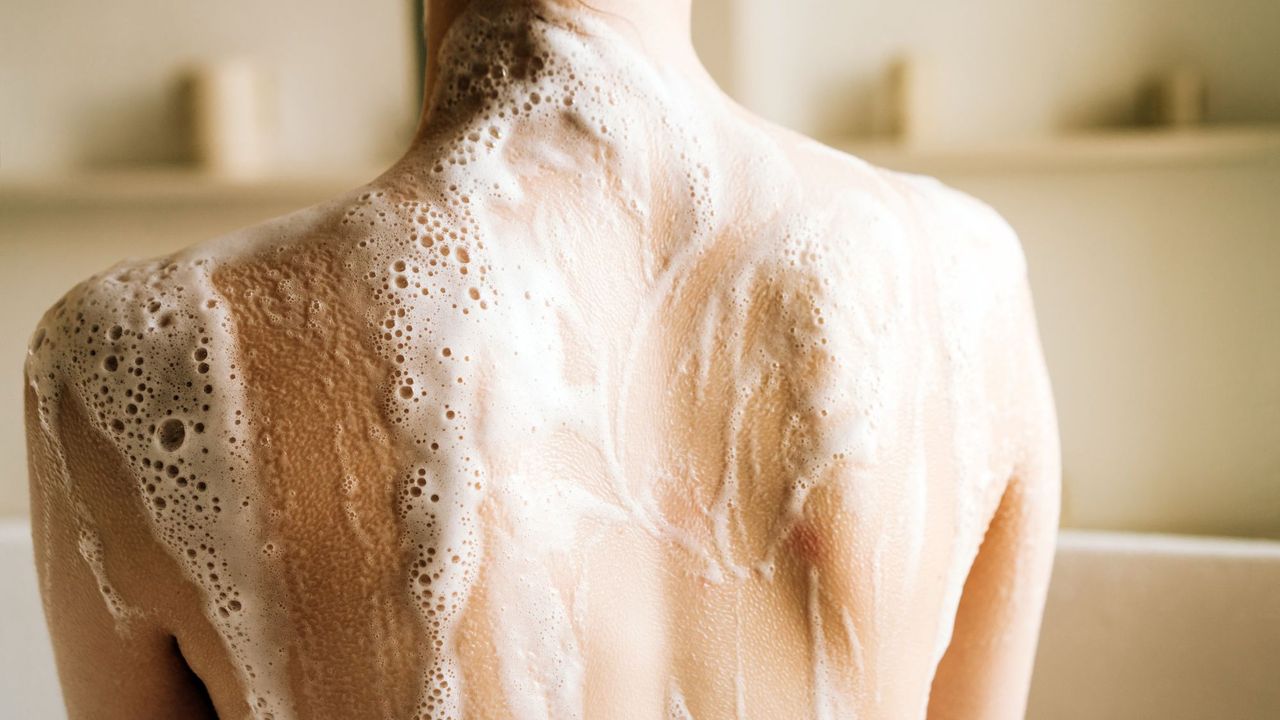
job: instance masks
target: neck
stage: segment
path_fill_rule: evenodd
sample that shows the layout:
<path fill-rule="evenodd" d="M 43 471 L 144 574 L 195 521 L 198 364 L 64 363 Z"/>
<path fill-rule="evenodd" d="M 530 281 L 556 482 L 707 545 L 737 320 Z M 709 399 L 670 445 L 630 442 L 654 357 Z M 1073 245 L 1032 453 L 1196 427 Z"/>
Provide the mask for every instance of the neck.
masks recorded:
<path fill-rule="evenodd" d="M 427 53 L 425 97 L 430 100 L 439 74 L 441 41 L 458 18 L 474 6 L 500 7 L 505 4 L 535 8 L 542 6 L 562 14 L 582 14 L 609 25 L 655 63 L 704 77 L 705 72 L 697 58 L 691 43 L 691 0 L 425 0 L 426 38 Z"/>

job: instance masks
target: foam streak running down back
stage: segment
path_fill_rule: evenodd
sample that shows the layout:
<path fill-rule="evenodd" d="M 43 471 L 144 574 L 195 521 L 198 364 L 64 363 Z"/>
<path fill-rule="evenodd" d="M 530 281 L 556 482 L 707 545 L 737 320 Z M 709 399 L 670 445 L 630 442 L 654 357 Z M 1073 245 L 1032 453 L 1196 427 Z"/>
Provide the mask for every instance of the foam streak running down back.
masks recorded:
<path fill-rule="evenodd" d="M 412 152 L 375 182 L 341 199 L 153 261 L 123 264 L 80 285 L 46 315 L 30 346 L 27 396 L 40 564 L 71 713 L 85 712 L 92 674 L 71 657 L 62 587 L 83 581 L 112 628 L 127 658 L 151 631 L 174 637 L 221 717 L 516 717 L 521 718 L 922 717 L 962 607 L 985 533 L 1005 513 L 1032 529 L 1009 537 L 1010 571 L 996 584 L 994 635 L 974 647 L 1009 646 L 1012 665 L 1030 663 L 1056 506 L 1056 432 L 1016 237 L 989 208 L 928 180 L 885 172 L 753 119 L 704 84 L 653 57 L 587 9 L 483 1 L 461 13 L 444 39 L 424 129 Z"/>

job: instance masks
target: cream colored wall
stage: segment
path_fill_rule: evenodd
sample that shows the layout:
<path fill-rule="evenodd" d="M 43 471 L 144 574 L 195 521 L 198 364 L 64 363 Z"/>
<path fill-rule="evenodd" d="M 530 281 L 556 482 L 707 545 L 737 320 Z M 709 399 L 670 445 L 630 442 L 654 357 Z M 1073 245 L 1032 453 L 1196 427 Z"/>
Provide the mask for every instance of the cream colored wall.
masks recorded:
<path fill-rule="evenodd" d="M 1280 202 L 1280 155 L 1265 160 L 1090 171 L 947 172 L 942 178 L 992 203 L 1018 230 L 1026 252 L 1043 342 L 1057 397 L 1064 456 L 1064 526 L 1280 537 Z"/>
<path fill-rule="evenodd" d="M 711 37 L 717 27 L 734 27 L 733 51 L 717 50 L 707 59 L 714 73 L 726 51 L 734 56 L 733 93 L 747 106 L 773 120 L 806 133 L 822 135 L 869 134 L 884 129 L 884 114 L 876 106 L 883 97 L 882 75 L 895 54 L 912 53 L 923 59 L 922 80 L 929 87 L 930 123 L 936 140 L 956 142 L 1039 134 L 1058 129 L 1124 123 L 1132 119 L 1135 90 L 1152 74 L 1179 62 L 1201 67 L 1209 83 L 1211 120 L 1223 121 L 1280 120 L 1280 85 L 1274 78 L 1280 59 L 1280 1 L 1271 0 L 999 0 L 693 0 L 728 5 L 733 12 L 718 22 L 708 20 L 695 30 Z"/>
<path fill-rule="evenodd" d="M 285 167 L 347 167 L 390 156 L 398 149 L 415 123 L 418 99 L 410 0 L 351 2 L 304 0 L 220 0 L 216 2 L 156 2 L 152 0 L 3 0 L 0 13 L 0 174 L 48 173 L 86 166 L 174 162 L 187 156 L 177 85 L 182 66 L 196 61 L 242 56 L 255 62 L 275 91 L 275 159 Z"/>

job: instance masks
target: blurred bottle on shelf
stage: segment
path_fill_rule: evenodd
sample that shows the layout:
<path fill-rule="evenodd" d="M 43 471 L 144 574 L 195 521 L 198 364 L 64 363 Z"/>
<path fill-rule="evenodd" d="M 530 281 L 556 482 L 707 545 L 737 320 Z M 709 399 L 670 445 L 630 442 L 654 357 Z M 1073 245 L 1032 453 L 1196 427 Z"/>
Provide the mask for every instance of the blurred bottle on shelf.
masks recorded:
<path fill-rule="evenodd" d="M 885 77 L 887 108 L 887 128 L 889 136 L 900 145 L 916 147 L 937 142 L 941 129 L 931 99 L 929 64 L 918 54 L 904 54 L 893 59 L 888 66 Z"/>
<path fill-rule="evenodd" d="M 184 78 L 192 155 L 197 166 L 208 173 L 224 177 L 243 178 L 261 175 L 268 165 L 266 142 L 266 85 L 259 70 L 252 62 L 242 59 L 221 59 L 201 63 L 188 68 Z"/>
<path fill-rule="evenodd" d="M 1178 66 L 1167 70 L 1157 76 L 1144 91 L 1143 108 L 1144 119 L 1150 124 L 1171 129 L 1192 129 L 1200 126 L 1205 122 L 1207 114 L 1207 90 L 1205 78 L 1202 72 L 1191 66 Z"/>

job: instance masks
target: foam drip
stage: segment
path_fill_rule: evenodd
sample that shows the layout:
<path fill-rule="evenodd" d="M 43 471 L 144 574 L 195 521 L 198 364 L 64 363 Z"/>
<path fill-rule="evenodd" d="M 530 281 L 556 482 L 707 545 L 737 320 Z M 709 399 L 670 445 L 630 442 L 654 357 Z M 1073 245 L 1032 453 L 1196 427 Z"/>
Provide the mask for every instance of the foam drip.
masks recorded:
<path fill-rule="evenodd" d="M 242 594 L 241 587 L 261 588 L 262 559 L 246 544 L 226 542 L 230 537 L 254 538 L 257 507 L 252 466 L 243 446 L 251 421 L 236 372 L 236 347 L 229 318 L 210 281 L 210 258 L 198 251 L 158 261 L 121 266 L 82 284 L 51 312 L 31 349 L 27 370 L 43 415 L 68 393 L 84 404 L 90 423 L 113 444 L 134 475 L 138 495 L 153 524 L 154 532 L 205 595 L 207 615 L 225 640 L 260 717 L 279 716 L 278 708 L 287 706 L 287 691 L 271 658 L 277 653 L 270 628 L 279 622 L 266 593 Z M 82 516 L 81 553 L 98 578 L 106 604 L 118 618 L 130 616 L 111 587 L 102 564 L 102 543 L 86 513 Z M 56 411 L 44 431 L 57 442 Z M 63 489 L 74 499 L 74 487 Z"/>

